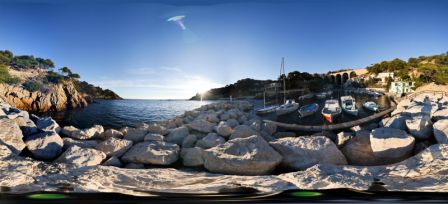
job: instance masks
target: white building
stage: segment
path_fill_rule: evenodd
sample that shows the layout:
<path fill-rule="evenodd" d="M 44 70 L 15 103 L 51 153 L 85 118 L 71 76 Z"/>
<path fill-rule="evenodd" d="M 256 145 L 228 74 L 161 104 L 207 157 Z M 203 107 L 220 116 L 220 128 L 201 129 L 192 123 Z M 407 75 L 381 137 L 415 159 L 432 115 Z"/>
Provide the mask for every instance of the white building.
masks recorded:
<path fill-rule="evenodd" d="M 413 91 L 412 89 L 415 85 L 415 82 L 401 81 L 394 81 L 396 82 L 392 82 L 390 87 L 389 91 L 391 94 L 401 96 L 401 95 L 409 93 Z"/>
<path fill-rule="evenodd" d="M 383 72 L 381 73 L 376 74 L 378 75 L 372 76 L 376 79 L 380 79 L 379 80 L 378 84 L 379 83 L 383 85 L 387 84 L 387 78 L 391 78 L 394 79 L 394 73 L 392 72 Z"/>

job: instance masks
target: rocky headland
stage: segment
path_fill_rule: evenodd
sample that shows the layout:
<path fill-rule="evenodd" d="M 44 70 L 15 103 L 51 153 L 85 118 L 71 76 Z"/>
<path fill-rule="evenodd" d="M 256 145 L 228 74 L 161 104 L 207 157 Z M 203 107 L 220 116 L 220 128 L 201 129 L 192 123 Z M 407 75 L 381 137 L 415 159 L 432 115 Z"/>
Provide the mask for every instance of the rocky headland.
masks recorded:
<path fill-rule="evenodd" d="M 292 189 L 315 189 L 348 188 L 363 190 L 371 189 L 373 181 L 381 183 L 386 190 L 448 192 L 448 113 L 448 98 L 437 95 L 420 95 L 413 99 L 400 101 L 392 114 L 379 122 L 336 133 L 327 132 L 304 136 L 282 130 L 253 114 L 252 105 L 247 102 L 225 102 L 206 105 L 166 121 L 142 124 L 137 127 L 124 127 L 120 130 L 104 129 L 100 124 L 83 130 L 71 126 L 61 127 L 51 118 L 40 118 L 5 103 L 0 104 L 0 189 L 5 192 L 18 193 L 37 191 L 96 192 L 114 192 L 135 195 L 148 195 L 153 192 L 200 193 L 217 193 L 240 188 L 249 188 L 261 192 L 274 192 Z"/>

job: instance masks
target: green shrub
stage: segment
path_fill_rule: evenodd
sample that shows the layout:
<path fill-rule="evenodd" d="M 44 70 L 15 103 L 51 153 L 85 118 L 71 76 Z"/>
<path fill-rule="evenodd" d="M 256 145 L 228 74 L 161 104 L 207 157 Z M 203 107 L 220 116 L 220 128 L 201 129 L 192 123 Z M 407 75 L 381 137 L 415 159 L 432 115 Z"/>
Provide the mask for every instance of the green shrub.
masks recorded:
<path fill-rule="evenodd" d="M 46 76 L 45 76 L 43 80 L 44 84 L 55 83 L 53 84 L 58 84 L 63 82 L 65 78 L 65 77 L 57 73 L 52 71 L 48 71 Z"/>
<path fill-rule="evenodd" d="M 33 81 L 27 81 L 21 85 L 27 90 L 31 92 L 34 92 L 40 90 L 41 86 L 41 84 L 37 82 Z"/>
<path fill-rule="evenodd" d="M 18 84 L 20 80 L 19 79 L 14 77 L 10 75 L 8 70 L 6 66 L 6 65 L 0 63 L 0 83 L 14 84 Z"/>

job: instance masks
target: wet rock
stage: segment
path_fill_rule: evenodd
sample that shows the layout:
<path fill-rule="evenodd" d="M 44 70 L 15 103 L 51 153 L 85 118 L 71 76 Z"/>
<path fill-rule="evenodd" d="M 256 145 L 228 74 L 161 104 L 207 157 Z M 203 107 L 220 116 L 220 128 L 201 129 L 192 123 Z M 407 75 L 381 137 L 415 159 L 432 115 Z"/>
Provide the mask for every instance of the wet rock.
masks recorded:
<path fill-rule="evenodd" d="M 111 157 L 104 162 L 103 163 L 102 165 L 106 166 L 110 166 L 121 167 L 123 166 L 122 162 L 120 161 L 118 157 L 114 156 Z"/>
<path fill-rule="evenodd" d="M 57 133 L 58 133 L 61 131 L 61 127 L 57 124 L 57 122 L 50 117 L 44 117 L 46 118 L 41 118 L 37 119 L 35 125 L 36 123 L 37 128 L 43 131 L 53 131 Z"/>
<path fill-rule="evenodd" d="M 55 160 L 55 162 L 62 163 L 73 164 L 79 166 L 92 166 L 100 164 L 106 158 L 106 154 L 100 151 L 94 149 L 88 148 L 84 148 L 77 146 L 73 146 L 69 148 L 64 152 L 64 153 Z"/>
<path fill-rule="evenodd" d="M 159 134 L 153 133 L 148 133 L 146 136 L 145 134 L 144 141 L 164 141 L 164 136 Z"/>
<path fill-rule="evenodd" d="M 6 119 L 7 118 L 3 119 L 0 119 L 0 144 L 6 145 L 13 153 L 14 154 L 19 154 L 25 147 L 26 146 L 23 140 L 23 136 L 21 131 L 19 127 L 14 120 Z"/>
<path fill-rule="evenodd" d="M 240 125 L 235 128 L 233 133 L 230 135 L 229 139 L 241 138 L 245 138 L 254 135 L 258 135 L 258 132 L 257 132 L 250 127 L 246 125 Z"/>
<path fill-rule="evenodd" d="M 435 123 L 434 122 L 433 128 L 434 136 L 437 142 L 440 143 L 448 143 L 448 119 L 443 119 L 445 120 L 440 120 Z"/>
<path fill-rule="evenodd" d="M 76 140 L 71 138 L 65 137 L 67 138 L 62 138 L 64 145 L 63 144 L 63 149 L 67 149 L 73 146 L 78 146 L 82 148 L 94 148 L 98 145 L 98 141 L 94 140 Z"/>
<path fill-rule="evenodd" d="M 384 164 L 389 164 L 404 160 L 409 157 L 412 153 L 414 145 L 415 139 L 402 130 L 391 128 L 378 128 L 371 131 L 370 138 L 371 148 L 374 156 L 382 160 Z"/>
<path fill-rule="evenodd" d="M 183 163 L 184 166 L 193 167 L 202 166 L 204 162 L 203 155 L 203 149 L 199 147 L 195 147 L 191 148 L 182 148 L 181 153 L 180 153 Z"/>
<path fill-rule="evenodd" d="M 164 142 L 145 141 L 147 142 L 141 142 L 136 144 L 123 155 L 121 159 L 125 162 L 130 163 L 155 164 L 158 165 L 169 165 L 177 161 L 178 157 L 179 150 L 179 146 L 175 144 Z"/>
<path fill-rule="evenodd" d="M 50 160 L 55 158 L 61 154 L 64 143 L 61 137 L 55 132 L 51 131 L 52 132 L 45 132 L 32 135 L 25 138 L 25 141 L 27 148 L 32 154 L 36 159 L 43 160 Z"/>
<path fill-rule="evenodd" d="M 204 151 L 204 164 L 205 168 L 212 172 L 242 175 L 262 175 L 271 172 L 282 160 L 282 156 L 271 147 L 262 137 L 255 135 L 249 137 L 232 139 L 225 143 L 210 149 Z"/>
<path fill-rule="evenodd" d="M 215 131 L 221 136 L 226 137 L 230 136 L 233 132 L 232 126 L 231 128 L 227 123 L 228 122 L 222 121 L 217 125 L 219 126 L 216 126 Z"/>
<path fill-rule="evenodd" d="M 303 170 L 308 168 L 318 163 L 323 164 L 345 165 L 347 162 L 344 156 L 330 139 L 324 136 L 303 136 L 299 137 L 290 137 L 278 139 L 271 142 L 269 144 L 283 156 L 282 165 L 288 168 L 296 170 Z"/>
<path fill-rule="evenodd" d="M 349 140 L 353 138 L 353 134 L 349 132 L 341 132 L 337 134 L 336 145 L 340 148 L 344 146 Z"/>
<path fill-rule="evenodd" d="M 410 119 L 410 117 L 398 114 L 391 117 L 386 118 L 381 120 L 380 125 L 382 127 L 393 128 L 397 129 L 406 130 L 406 120 L 409 119 Z"/>
<path fill-rule="evenodd" d="M 166 137 L 165 140 L 170 143 L 175 143 L 173 144 L 181 145 L 185 137 L 186 137 L 189 135 L 189 131 L 187 127 L 180 127 L 172 130 L 171 131 Z"/>
<path fill-rule="evenodd" d="M 406 125 L 409 132 L 409 133 L 417 139 L 426 139 L 430 137 L 433 131 L 432 128 L 432 123 L 429 116 L 425 115 L 420 115 L 422 116 L 416 116 L 410 119 L 406 119 Z"/>
<path fill-rule="evenodd" d="M 106 140 L 100 143 L 96 146 L 96 149 L 101 151 L 105 153 L 108 156 L 114 156 L 119 157 L 121 156 L 132 147 L 133 143 L 132 141 L 123 139 L 119 139 L 111 137 Z"/>
<path fill-rule="evenodd" d="M 291 137 L 295 137 L 296 135 L 296 133 L 294 132 L 286 132 L 282 131 L 284 132 L 278 132 L 273 135 L 275 138 L 280 138 Z"/>
<path fill-rule="evenodd" d="M 99 136 L 104 130 L 102 126 L 100 125 L 95 125 L 93 127 L 81 130 L 76 128 L 76 127 L 71 126 L 67 126 L 65 127 L 61 130 L 61 134 L 70 137 L 74 139 L 83 140 L 91 139 L 99 137 Z"/>
<path fill-rule="evenodd" d="M 193 134 L 191 134 L 184 138 L 184 139 L 182 143 L 182 147 L 186 148 L 190 148 L 194 147 L 197 140 L 197 136 Z"/>
<path fill-rule="evenodd" d="M 114 129 L 109 129 L 105 131 L 99 135 L 99 138 L 105 140 L 109 138 L 123 138 L 123 133 Z"/>
<path fill-rule="evenodd" d="M 130 140 L 136 143 L 143 141 L 148 132 L 147 129 L 141 128 L 129 128 L 123 138 L 127 140 Z"/>
<path fill-rule="evenodd" d="M 196 146 L 200 147 L 204 149 L 206 149 L 214 147 L 220 144 L 222 144 L 226 142 L 224 138 L 219 136 L 215 133 L 209 133 L 207 136 L 198 141 L 197 140 Z"/>

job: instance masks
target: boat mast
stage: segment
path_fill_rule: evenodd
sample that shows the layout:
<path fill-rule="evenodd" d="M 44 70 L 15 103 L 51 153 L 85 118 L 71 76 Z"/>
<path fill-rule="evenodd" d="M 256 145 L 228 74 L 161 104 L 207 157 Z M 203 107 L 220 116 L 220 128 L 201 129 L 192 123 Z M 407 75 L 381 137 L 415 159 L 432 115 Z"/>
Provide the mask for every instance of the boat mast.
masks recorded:
<path fill-rule="evenodd" d="M 284 66 L 284 57 L 282 57 L 282 60 L 280 72 L 280 76 L 284 75 L 283 80 L 284 96 L 284 102 L 282 103 L 286 103 L 286 76 Z"/>

